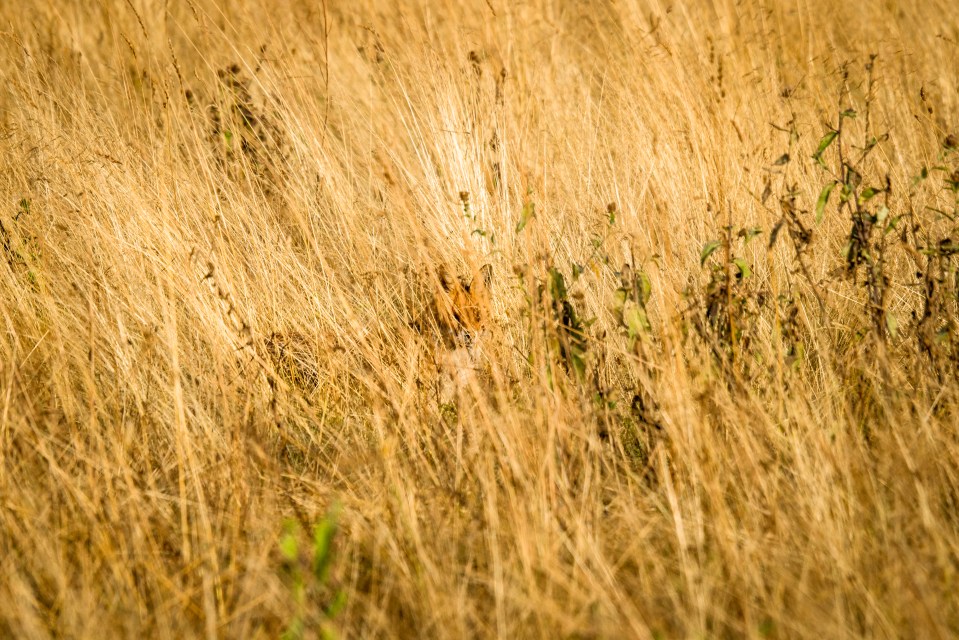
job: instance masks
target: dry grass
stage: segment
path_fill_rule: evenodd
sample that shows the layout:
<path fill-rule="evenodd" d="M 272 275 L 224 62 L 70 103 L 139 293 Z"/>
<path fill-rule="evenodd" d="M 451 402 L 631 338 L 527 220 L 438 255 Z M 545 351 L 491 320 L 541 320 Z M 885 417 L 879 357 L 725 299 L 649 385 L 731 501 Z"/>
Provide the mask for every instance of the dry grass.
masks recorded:
<path fill-rule="evenodd" d="M 952 637 L 959 629 L 959 477 L 955 193 L 948 182 L 959 161 L 947 136 L 959 127 L 959 26 L 952 2 L 625 2 L 382 1 L 198 0 L 103 2 L 21 0 L 0 8 L 0 637 L 314 637 L 771 638 Z M 490 291 L 467 325 L 455 308 L 436 318 L 437 291 L 490 264 Z M 339 508 L 327 575 L 310 573 L 309 529 Z M 823 153 L 825 170 L 810 159 L 824 133 L 842 121 L 842 136 Z M 817 224 L 816 199 L 832 178 L 840 181 Z M 860 264 L 842 257 L 854 240 L 867 247 Z M 857 148 L 872 135 L 879 141 L 866 158 Z M 737 230 L 762 230 L 747 244 Z"/>

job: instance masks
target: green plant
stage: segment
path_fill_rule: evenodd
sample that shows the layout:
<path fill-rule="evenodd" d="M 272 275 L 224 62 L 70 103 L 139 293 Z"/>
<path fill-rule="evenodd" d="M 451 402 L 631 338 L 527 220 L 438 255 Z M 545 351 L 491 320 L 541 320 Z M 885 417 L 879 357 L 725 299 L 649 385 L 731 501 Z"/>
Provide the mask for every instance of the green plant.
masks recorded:
<path fill-rule="evenodd" d="M 338 521 L 341 508 L 337 502 L 312 529 L 312 536 L 307 545 L 303 545 L 301 528 L 296 520 L 285 521 L 279 547 L 283 562 L 283 571 L 293 604 L 293 616 L 282 636 L 283 640 L 298 640 L 304 637 L 307 630 L 314 629 L 323 640 L 333 640 L 338 637 L 332 622 L 347 603 L 346 591 L 332 589 L 329 583 L 330 571 L 334 556 L 334 539 L 338 529 Z"/>
<path fill-rule="evenodd" d="M 648 275 L 642 269 L 635 269 L 628 263 L 624 263 L 620 271 L 620 286 L 615 292 L 613 312 L 619 326 L 624 329 L 630 342 L 630 349 L 634 350 L 637 344 L 644 336 L 648 336 L 652 330 L 652 326 L 647 308 L 652 292 L 652 288 Z"/>
<path fill-rule="evenodd" d="M 732 371 L 736 369 L 744 350 L 748 350 L 753 333 L 752 328 L 759 311 L 765 304 L 766 294 L 753 284 L 753 270 L 743 251 L 752 239 L 762 233 L 760 229 L 753 227 L 736 228 L 726 224 L 719 239 L 706 242 L 700 253 L 700 266 L 707 269 L 707 279 L 701 288 L 688 287 L 685 294 L 690 303 L 686 313 L 696 333 L 707 346 L 721 366 Z"/>

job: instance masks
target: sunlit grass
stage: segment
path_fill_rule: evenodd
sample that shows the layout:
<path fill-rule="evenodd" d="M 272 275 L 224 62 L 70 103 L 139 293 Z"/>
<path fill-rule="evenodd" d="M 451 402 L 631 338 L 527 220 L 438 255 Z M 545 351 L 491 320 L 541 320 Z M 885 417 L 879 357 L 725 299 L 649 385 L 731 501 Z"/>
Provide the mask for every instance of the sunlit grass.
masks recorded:
<path fill-rule="evenodd" d="M 959 442 L 956 435 L 959 355 L 959 26 L 951 3 L 675 3 L 174 1 L 6 3 L 0 10 L 0 637 L 243 637 L 774 638 L 949 637 L 959 633 Z"/>

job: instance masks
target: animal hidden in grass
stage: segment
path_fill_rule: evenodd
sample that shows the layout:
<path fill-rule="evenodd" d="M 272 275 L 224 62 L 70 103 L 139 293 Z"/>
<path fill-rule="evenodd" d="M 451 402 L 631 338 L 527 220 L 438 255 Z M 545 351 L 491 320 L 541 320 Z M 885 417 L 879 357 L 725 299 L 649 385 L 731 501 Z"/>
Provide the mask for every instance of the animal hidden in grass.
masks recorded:
<path fill-rule="evenodd" d="M 483 339 L 490 322 L 491 314 L 491 301 L 492 267 L 487 264 L 476 270 L 470 279 L 453 276 L 441 267 L 426 311 L 415 325 L 421 334 L 426 335 L 432 330 L 439 333 L 434 335 L 432 357 L 425 363 L 435 374 L 437 398 L 442 403 L 452 402 L 465 390 L 483 378 Z"/>

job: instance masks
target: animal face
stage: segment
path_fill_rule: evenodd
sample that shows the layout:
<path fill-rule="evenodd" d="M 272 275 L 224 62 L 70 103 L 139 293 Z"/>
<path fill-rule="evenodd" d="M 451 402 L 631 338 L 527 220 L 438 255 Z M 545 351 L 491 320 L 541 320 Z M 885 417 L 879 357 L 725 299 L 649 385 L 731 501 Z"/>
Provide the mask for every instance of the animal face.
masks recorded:
<path fill-rule="evenodd" d="M 443 271 L 440 272 L 441 288 L 435 294 L 434 299 L 437 321 L 445 337 L 450 338 L 455 342 L 469 344 L 488 323 L 490 314 L 490 286 L 492 273 L 490 265 L 485 265 L 475 272 L 470 282 L 460 278 L 451 277 Z"/>
<path fill-rule="evenodd" d="M 486 265 L 477 270 L 470 279 L 450 276 L 441 266 L 439 273 L 439 286 L 434 285 L 427 305 L 413 325 L 419 332 L 436 338 L 430 351 L 428 369 L 431 377 L 435 375 L 436 391 L 441 404 L 455 400 L 462 391 L 483 378 L 482 333 L 489 326 L 491 315 L 491 303 L 490 288 L 492 272 L 490 265 Z"/>

